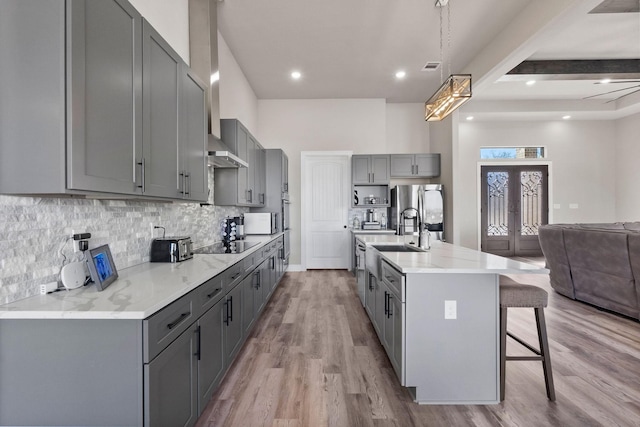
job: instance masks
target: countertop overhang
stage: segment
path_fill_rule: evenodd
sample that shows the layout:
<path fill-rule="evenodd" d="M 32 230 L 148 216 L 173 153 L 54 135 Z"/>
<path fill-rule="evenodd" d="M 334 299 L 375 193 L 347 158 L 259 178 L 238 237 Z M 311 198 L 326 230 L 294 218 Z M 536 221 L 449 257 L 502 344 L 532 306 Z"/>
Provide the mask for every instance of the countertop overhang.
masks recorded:
<path fill-rule="evenodd" d="M 431 244 L 430 250 L 423 252 L 381 252 L 381 256 L 404 274 L 419 273 L 449 273 L 472 274 L 484 273 L 491 274 L 545 274 L 550 271 L 545 268 L 468 248 L 435 240 Z M 369 250 L 374 244 L 405 244 L 405 236 L 381 234 L 377 235 L 357 235 L 356 238 L 364 242 Z"/>

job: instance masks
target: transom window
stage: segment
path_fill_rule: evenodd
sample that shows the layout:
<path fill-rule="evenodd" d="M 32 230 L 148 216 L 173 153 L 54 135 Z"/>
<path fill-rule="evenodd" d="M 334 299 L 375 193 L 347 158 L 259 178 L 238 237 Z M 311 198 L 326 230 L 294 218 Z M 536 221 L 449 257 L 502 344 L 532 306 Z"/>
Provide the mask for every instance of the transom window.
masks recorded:
<path fill-rule="evenodd" d="M 544 147 L 482 147 L 480 150 L 480 159 L 541 159 L 545 157 L 545 151 Z"/>

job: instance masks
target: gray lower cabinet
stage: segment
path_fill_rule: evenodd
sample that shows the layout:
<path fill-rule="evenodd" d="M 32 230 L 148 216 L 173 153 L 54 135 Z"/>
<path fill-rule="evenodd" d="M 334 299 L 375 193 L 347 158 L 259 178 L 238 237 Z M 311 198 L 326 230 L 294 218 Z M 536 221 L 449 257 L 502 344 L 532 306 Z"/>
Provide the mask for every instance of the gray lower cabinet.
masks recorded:
<path fill-rule="evenodd" d="M 0 319 L 0 426 L 143 426 L 143 334 L 140 320 L 100 319 Z M 61 399 L 69 403 L 62 404 Z"/>
<path fill-rule="evenodd" d="M 242 312 L 243 308 L 242 304 L 243 288 L 241 285 L 236 285 L 227 295 L 224 300 L 225 310 L 223 320 L 224 326 L 224 336 L 225 366 L 229 366 L 239 351 L 241 347 L 243 335 Z"/>
<path fill-rule="evenodd" d="M 197 328 L 192 326 L 184 332 L 153 360 L 144 366 L 145 426 L 150 427 L 161 426 L 159 427 L 191 426 L 195 424 L 198 416 L 198 365 L 195 355 L 197 351 Z"/>
<path fill-rule="evenodd" d="M 248 334 L 254 324 L 256 308 L 260 297 L 257 295 L 260 291 L 259 283 L 260 281 L 260 270 L 258 269 L 250 274 L 241 282 L 242 292 L 243 296 L 242 297 L 242 318 L 243 330 L 245 334 Z"/>
<path fill-rule="evenodd" d="M 365 288 L 365 308 L 369 316 L 376 331 L 378 331 L 378 326 L 374 319 L 375 319 L 376 307 L 376 289 L 378 285 L 376 277 L 371 274 L 367 271 L 366 275 L 367 274 L 369 278 L 367 285 Z"/>
<path fill-rule="evenodd" d="M 392 178 L 425 178 L 436 177 L 440 175 L 440 154 L 436 153 L 423 153 L 419 154 L 390 154 L 390 174 Z"/>
<path fill-rule="evenodd" d="M 404 309 L 404 305 L 396 294 L 392 292 L 383 279 L 380 285 L 382 289 L 384 297 L 384 306 L 382 311 L 384 315 L 383 319 L 383 323 L 380 328 L 383 336 L 383 343 L 390 361 L 398 377 L 402 379 L 402 370 L 404 343 L 403 327 Z"/>
<path fill-rule="evenodd" d="M 221 344 L 223 341 L 223 319 L 225 306 L 223 301 L 219 301 L 199 319 L 197 331 L 199 342 L 197 357 L 198 361 L 198 412 L 201 413 L 208 403 L 221 381 L 225 371 L 223 346 Z"/>
<path fill-rule="evenodd" d="M 269 297 L 269 286 L 263 280 L 272 280 L 274 269 L 271 255 L 256 267 L 263 254 L 261 250 L 254 253 L 257 260 L 247 257 L 144 320 L 94 319 L 0 319 L 0 425 L 165 426 L 193 426 L 236 356 Z M 73 410 L 50 396 L 64 396 L 74 402 Z"/>

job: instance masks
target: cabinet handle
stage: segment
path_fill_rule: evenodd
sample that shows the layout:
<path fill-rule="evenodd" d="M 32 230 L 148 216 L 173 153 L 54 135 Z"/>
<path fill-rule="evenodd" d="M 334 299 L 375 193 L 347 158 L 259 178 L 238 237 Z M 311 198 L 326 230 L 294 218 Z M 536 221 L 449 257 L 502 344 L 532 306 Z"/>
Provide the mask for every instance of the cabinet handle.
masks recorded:
<path fill-rule="evenodd" d="M 261 284 L 261 278 L 260 271 L 256 271 L 253 273 L 256 280 L 255 281 L 256 283 L 255 288 L 258 289 L 260 288 Z"/>
<path fill-rule="evenodd" d="M 185 173 L 184 175 L 185 179 L 185 183 L 184 187 L 185 189 L 185 193 L 188 197 L 190 195 L 191 183 L 191 179 L 190 174 Z"/>
<path fill-rule="evenodd" d="M 143 157 L 140 162 L 137 163 L 137 165 L 141 166 L 141 185 L 138 185 L 137 187 L 142 189 L 143 194 L 145 191 L 145 160 Z"/>
<path fill-rule="evenodd" d="M 232 282 L 239 277 L 242 273 L 243 272 L 240 272 L 236 274 L 231 277 L 231 280 Z"/>
<path fill-rule="evenodd" d="M 271 259 L 271 265 L 272 263 L 271 268 L 273 270 L 275 270 L 275 256 L 272 256 Z"/>
<path fill-rule="evenodd" d="M 185 188 L 185 184 L 184 173 L 180 172 L 179 175 L 180 179 L 179 180 L 179 194 L 183 194 L 184 196 L 185 192 L 184 190 Z"/>
<path fill-rule="evenodd" d="M 384 295 L 385 297 L 385 301 L 384 310 L 385 317 L 388 313 L 388 293 L 389 292 L 385 291 Z"/>
<path fill-rule="evenodd" d="M 186 317 L 190 315 L 190 312 L 184 312 L 186 313 L 182 313 L 179 318 L 172 322 L 166 325 L 168 329 L 172 329 L 184 320 Z"/>
<path fill-rule="evenodd" d="M 197 349 L 195 354 L 194 354 L 197 358 L 197 360 L 201 360 L 201 326 L 198 326 L 195 331 L 197 335 L 197 342 L 196 347 Z"/>
<path fill-rule="evenodd" d="M 248 202 L 253 202 L 252 197 L 253 191 L 254 190 L 250 189 L 248 191 L 249 198 L 248 196 Z"/>
<path fill-rule="evenodd" d="M 385 276 L 386 279 L 391 283 L 395 283 L 395 282 L 392 277 L 393 276 Z"/>
<path fill-rule="evenodd" d="M 392 316 L 393 314 L 391 301 L 393 297 L 389 292 L 388 299 L 388 311 L 387 318 L 393 317 Z"/>
<path fill-rule="evenodd" d="M 206 295 L 208 299 L 210 299 L 221 291 L 221 288 L 217 288 L 211 293 Z"/>
<path fill-rule="evenodd" d="M 419 165 L 416 164 L 415 166 L 415 170 L 414 174 L 417 175 L 419 174 Z"/>
<path fill-rule="evenodd" d="M 229 301 L 227 298 L 224 303 L 225 309 L 225 316 L 223 322 L 223 323 L 228 326 L 229 324 Z"/>
<path fill-rule="evenodd" d="M 227 308 L 229 309 L 229 314 L 230 312 L 228 319 L 229 317 L 229 322 L 232 322 L 233 320 L 233 307 L 232 296 L 229 296 L 229 303 Z"/>

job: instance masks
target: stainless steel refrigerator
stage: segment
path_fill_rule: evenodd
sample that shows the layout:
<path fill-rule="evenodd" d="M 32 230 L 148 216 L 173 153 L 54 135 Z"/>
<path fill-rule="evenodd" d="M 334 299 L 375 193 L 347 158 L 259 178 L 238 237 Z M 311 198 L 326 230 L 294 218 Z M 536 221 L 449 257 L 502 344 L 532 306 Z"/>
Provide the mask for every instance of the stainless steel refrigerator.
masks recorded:
<path fill-rule="evenodd" d="M 431 234 L 432 239 L 444 240 L 444 199 L 443 186 L 440 184 L 423 184 L 421 185 L 399 185 L 391 189 L 391 212 L 390 214 L 391 228 L 396 230 L 396 234 L 400 235 L 409 234 L 417 234 L 419 230 L 418 216 L 424 224 Z"/>

